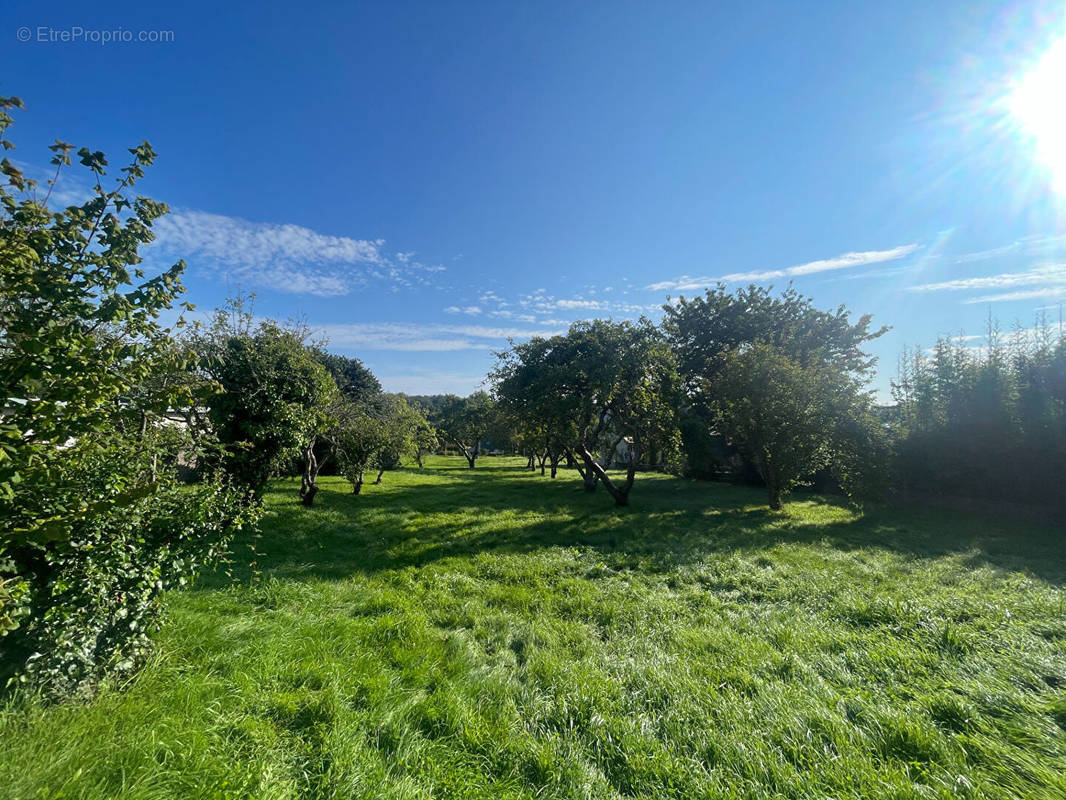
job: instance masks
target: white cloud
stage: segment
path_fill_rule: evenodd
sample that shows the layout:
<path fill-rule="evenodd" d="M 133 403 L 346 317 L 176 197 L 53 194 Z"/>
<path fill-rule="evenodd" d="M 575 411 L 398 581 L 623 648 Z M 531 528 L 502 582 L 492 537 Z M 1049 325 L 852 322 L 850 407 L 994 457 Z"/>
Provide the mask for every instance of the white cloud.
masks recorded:
<path fill-rule="evenodd" d="M 220 272 L 251 287 L 263 287 L 287 293 L 332 296 L 347 294 L 355 287 L 374 281 L 384 282 L 395 288 L 428 283 L 427 275 L 445 270 L 443 266 L 423 263 L 415 259 L 412 251 L 386 254 L 383 239 L 365 239 L 323 234 L 304 226 L 281 223 L 261 223 L 193 209 L 176 209 L 153 222 L 155 241 L 141 253 L 148 259 L 187 260 L 193 270 Z M 55 209 L 86 202 L 93 196 L 93 185 L 79 173 L 63 170 L 49 197 L 48 205 Z M 38 196 L 43 200 L 54 171 L 34 165 L 24 165 L 27 174 L 39 180 Z"/>
<path fill-rule="evenodd" d="M 785 277 L 799 277 L 829 271 L 849 268 L 901 259 L 918 250 L 922 246 L 915 244 L 909 244 L 885 250 L 875 251 L 849 252 L 832 258 L 813 261 L 782 269 L 733 273 L 715 277 L 696 277 L 685 275 L 669 280 L 650 284 L 646 288 L 652 290 L 673 290 L 682 291 L 700 289 L 719 283 L 756 282 Z"/>
<path fill-rule="evenodd" d="M 605 310 L 606 304 L 599 301 L 579 299 L 561 299 L 554 302 L 554 307 L 562 309 L 602 310 Z"/>
<path fill-rule="evenodd" d="M 1061 245 L 1066 243 L 1066 236 L 1058 235 L 1035 235 L 1018 239 L 1006 245 L 994 248 L 962 254 L 955 257 L 955 263 L 970 263 L 983 261 L 1014 253 L 1029 255 L 1037 254 L 1042 252 L 1046 255 L 1056 250 L 1061 250 Z"/>
<path fill-rule="evenodd" d="M 1066 298 L 1066 285 L 1057 287 L 1047 287 L 1039 289 L 1017 291 L 990 295 L 986 295 L 968 299 L 962 302 L 966 304 L 1004 302 L 1053 297 L 1061 297 Z"/>
<path fill-rule="evenodd" d="M 478 306 L 474 305 L 462 307 L 452 305 L 454 306 L 449 306 L 443 309 L 445 313 L 456 314 L 478 315 L 482 313 L 482 309 Z"/>
<path fill-rule="evenodd" d="M 987 276 L 976 276 L 914 286 L 909 289 L 916 292 L 959 291 L 1045 285 L 1050 284 L 1066 284 L 1066 264 L 1051 264 L 1038 266 L 1023 272 L 1003 273 Z"/>
<path fill-rule="evenodd" d="M 243 219 L 193 210 L 177 210 L 159 219 L 154 226 L 156 241 L 150 249 L 171 258 L 186 258 L 194 269 L 216 269 L 249 284 L 291 293 L 330 296 L 347 294 L 354 287 L 373 281 L 381 281 L 399 287 L 425 282 L 425 273 L 440 271 L 442 267 L 422 264 L 412 260 L 412 253 L 401 252 L 391 258 L 383 251 L 383 239 L 363 239 L 323 234 L 300 225 L 251 222 Z"/>

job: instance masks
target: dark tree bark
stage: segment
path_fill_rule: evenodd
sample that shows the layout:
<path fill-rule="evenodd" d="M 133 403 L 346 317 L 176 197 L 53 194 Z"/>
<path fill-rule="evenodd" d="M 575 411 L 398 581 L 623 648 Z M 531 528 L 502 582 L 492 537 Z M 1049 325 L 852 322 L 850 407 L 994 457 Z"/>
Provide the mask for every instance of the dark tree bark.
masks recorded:
<path fill-rule="evenodd" d="M 453 440 L 464 456 L 467 459 L 469 468 L 474 469 L 476 460 L 480 454 L 479 450 L 480 442 L 476 443 L 471 447 L 469 448 L 457 440 Z"/>
<path fill-rule="evenodd" d="M 755 464 L 758 472 L 763 479 L 767 489 L 768 499 L 768 504 L 771 510 L 780 510 L 782 506 L 780 481 L 776 470 L 773 466 L 766 463 L 765 459 L 761 457 L 756 457 Z"/>
<path fill-rule="evenodd" d="M 320 463 L 314 453 L 314 446 L 316 442 L 316 437 L 312 437 L 311 441 L 304 451 L 305 464 L 299 494 L 302 504 L 307 507 L 312 507 L 319 488 L 316 483 L 318 474 L 330 457 L 326 456 Z"/>
<path fill-rule="evenodd" d="M 548 455 L 547 450 L 537 456 L 539 462 L 540 471 L 542 478 L 545 474 L 545 466 Z"/>
<path fill-rule="evenodd" d="M 382 477 L 386 469 L 381 469 L 372 485 L 379 485 L 382 481 Z"/>
<path fill-rule="evenodd" d="M 582 445 L 580 449 L 585 463 L 584 467 L 574 459 L 574 465 L 581 476 L 583 481 L 583 486 L 586 492 L 594 492 L 598 481 L 599 477 L 592 467 L 593 460 L 591 455 L 584 455 L 588 452 Z"/>
<path fill-rule="evenodd" d="M 557 478 L 557 471 L 560 459 L 560 454 L 556 453 L 552 453 L 550 457 L 550 475 L 552 479 Z"/>
<path fill-rule="evenodd" d="M 629 506 L 629 494 L 635 480 L 635 464 L 636 460 L 631 453 L 628 460 L 626 480 L 621 486 L 615 484 L 604 469 L 591 455 L 587 449 L 582 445 L 579 451 L 586 463 L 586 469 L 592 472 L 603 484 L 610 495 L 614 498 L 616 506 Z"/>

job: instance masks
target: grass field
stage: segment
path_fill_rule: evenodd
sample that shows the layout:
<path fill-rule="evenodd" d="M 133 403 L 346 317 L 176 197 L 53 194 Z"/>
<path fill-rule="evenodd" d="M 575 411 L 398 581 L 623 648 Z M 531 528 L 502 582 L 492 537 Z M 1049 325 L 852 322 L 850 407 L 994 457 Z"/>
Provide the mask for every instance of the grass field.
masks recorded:
<path fill-rule="evenodd" d="M 576 797 L 783 798 L 1066 798 L 1066 532 L 941 512 L 879 510 L 863 515 L 820 498 L 802 499 L 773 514 L 758 490 L 641 474 L 628 509 L 615 509 L 603 491 L 588 496 L 570 472 L 555 481 L 525 472 L 517 460 L 485 459 L 471 472 L 460 459 L 435 459 L 425 471 L 404 470 L 352 497 L 340 479 L 326 479 L 314 510 L 297 505 L 295 484 L 280 482 L 268 497 L 257 582 L 240 567 L 236 586 L 216 575 L 173 597 L 155 657 L 127 686 L 107 689 L 92 703 L 48 708 L 17 699 L 0 711 L 0 796 L 14 798 L 567 798 Z"/>

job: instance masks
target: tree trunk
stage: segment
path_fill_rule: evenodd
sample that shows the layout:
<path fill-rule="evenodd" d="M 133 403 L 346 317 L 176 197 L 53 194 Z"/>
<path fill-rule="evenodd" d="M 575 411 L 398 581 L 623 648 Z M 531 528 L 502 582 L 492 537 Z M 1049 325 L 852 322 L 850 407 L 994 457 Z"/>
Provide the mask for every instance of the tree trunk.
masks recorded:
<path fill-rule="evenodd" d="M 633 485 L 635 477 L 635 465 L 636 459 L 630 456 L 625 483 L 619 486 L 613 483 L 604 469 L 591 455 L 583 445 L 579 451 L 586 464 L 586 469 L 593 473 L 605 487 L 608 492 L 615 500 L 615 506 L 629 506 L 629 493 Z"/>
<path fill-rule="evenodd" d="M 536 468 L 535 463 L 535 456 L 532 454 L 527 454 L 527 460 L 526 469 L 534 472 Z"/>
<path fill-rule="evenodd" d="M 304 470 L 301 480 L 299 495 L 304 506 L 311 507 L 319 490 L 316 483 L 318 474 L 321 468 L 327 461 L 328 457 L 319 463 L 314 453 L 315 437 L 313 437 L 310 443 L 304 450 L 305 464 Z"/>
<path fill-rule="evenodd" d="M 379 485 L 382 481 L 382 477 L 385 470 L 381 469 L 372 485 Z"/>
<path fill-rule="evenodd" d="M 423 469 L 423 457 L 421 453 L 417 452 L 415 454 L 416 458 L 416 462 L 419 469 Z"/>
<path fill-rule="evenodd" d="M 555 454 L 553 453 L 550 458 L 550 477 L 554 480 L 557 476 L 557 471 L 560 459 L 559 454 Z"/>
<path fill-rule="evenodd" d="M 765 478 L 768 494 L 768 503 L 771 510 L 780 510 L 782 506 L 780 485 L 775 475 L 771 473 Z"/>
<path fill-rule="evenodd" d="M 768 504 L 771 510 L 780 510 L 782 507 L 780 482 L 775 468 L 771 464 L 767 464 L 767 458 L 758 456 L 754 459 L 756 467 L 766 486 L 768 495 Z"/>
<path fill-rule="evenodd" d="M 541 476 L 544 477 L 546 469 L 545 466 L 548 455 L 546 451 L 538 455 Z"/>
<path fill-rule="evenodd" d="M 353 482 L 352 494 L 360 494 L 364 483 L 362 479 L 361 479 L 354 483 Z"/>
<path fill-rule="evenodd" d="M 593 461 L 591 455 L 586 455 L 587 451 L 582 444 L 581 448 L 582 456 L 585 461 L 585 465 L 584 469 L 575 459 L 574 465 L 581 476 L 583 481 L 583 486 L 586 492 L 594 492 L 599 478 L 598 474 L 593 470 L 592 465 Z"/>

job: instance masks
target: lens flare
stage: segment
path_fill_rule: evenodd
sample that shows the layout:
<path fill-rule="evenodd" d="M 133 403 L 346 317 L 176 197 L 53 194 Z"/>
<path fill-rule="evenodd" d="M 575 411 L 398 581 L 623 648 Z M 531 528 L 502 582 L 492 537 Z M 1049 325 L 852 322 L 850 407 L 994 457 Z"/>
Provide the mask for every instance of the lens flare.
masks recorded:
<path fill-rule="evenodd" d="M 1032 140 L 1036 158 L 1048 168 L 1052 182 L 1058 192 L 1066 193 L 1066 37 L 1053 44 L 1035 66 L 1020 79 L 1010 95 L 1008 103 L 1010 112 L 1019 124 L 1024 134 Z"/>

